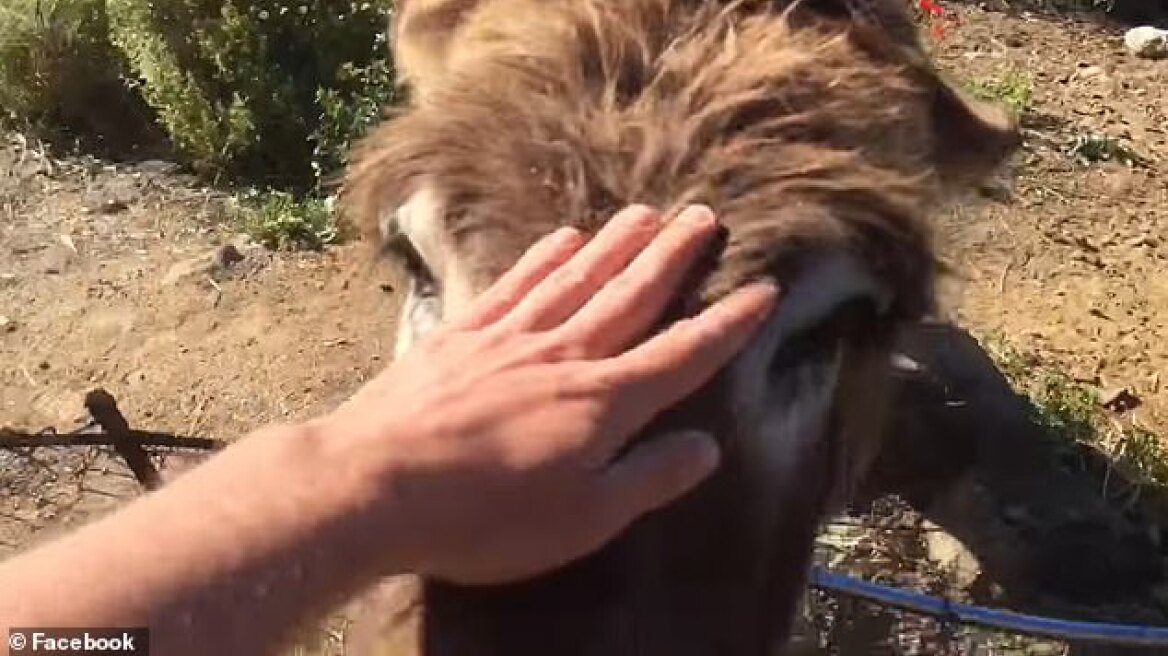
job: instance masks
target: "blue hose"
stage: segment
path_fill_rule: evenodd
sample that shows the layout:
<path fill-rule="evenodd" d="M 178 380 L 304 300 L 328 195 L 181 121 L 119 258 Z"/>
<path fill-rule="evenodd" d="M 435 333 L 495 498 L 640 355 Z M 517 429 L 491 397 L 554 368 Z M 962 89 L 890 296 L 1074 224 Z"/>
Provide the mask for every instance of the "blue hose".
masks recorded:
<path fill-rule="evenodd" d="M 813 588 L 860 598 L 900 609 L 962 623 L 1027 635 L 1044 637 L 1072 643 L 1089 642 L 1145 647 L 1168 647 L 1168 628 L 1072 621 L 1026 615 L 953 602 L 910 591 L 885 586 L 826 571 L 818 567 L 812 569 L 810 583 Z"/>

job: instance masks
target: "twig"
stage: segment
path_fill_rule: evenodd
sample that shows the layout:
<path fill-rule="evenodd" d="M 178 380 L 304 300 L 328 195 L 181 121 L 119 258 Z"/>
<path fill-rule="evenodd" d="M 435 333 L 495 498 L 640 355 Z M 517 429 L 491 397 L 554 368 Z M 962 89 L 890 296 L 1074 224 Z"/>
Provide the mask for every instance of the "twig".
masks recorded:
<path fill-rule="evenodd" d="M 199 422 L 201 422 L 207 402 L 208 398 L 207 396 L 203 396 L 199 404 L 194 413 L 192 413 L 192 419 L 188 426 L 187 433 L 191 434 L 195 433 Z"/>
<path fill-rule="evenodd" d="M 207 281 L 214 290 L 215 294 L 212 304 L 212 308 L 217 308 L 223 297 L 223 290 L 211 276 L 207 276 Z"/>
<path fill-rule="evenodd" d="M 123 495 L 120 495 L 103 489 L 92 487 L 85 487 L 81 489 L 83 493 L 95 494 L 101 496 L 114 499 L 121 499 Z"/>
<path fill-rule="evenodd" d="M 140 484 L 149 491 L 161 486 L 162 481 L 159 473 L 141 444 L 134 442 L 130 437 L 130 429 L 127 421 L 117 407 L 114 397 L 102 389 L 95 389 L 86 394 L 84 405 L 92 417 L 112 438 L 114 448 L 127 464 Z"/>
<path fill-rule="evenodd" d="M 1112 457 L 1105 458 L 1106 464 L 1106 468 L 1101 487 L 1101 496 L 1106 500 L 1112 472 L 1115 466 L 1115 462 L 1121 459 L 1126 451 L 1128 444 L 1127 440 L 1121 440 L 1120 446 L 1118 452 Z"/>
<path fill-rule="evenodd" d="M 115 446 L 116 438 L 105 432 L 76 433 L 72 434 L 36 434 L 0 427 L 0 449 L 9 449 L 96 446 Z M 127 435 L 130 440 L 141 446 L 202 450 L 217 450 L 223 446 L 221 442 L 211 439 L 176 435 L 164 432 L 129 430 Z"/>

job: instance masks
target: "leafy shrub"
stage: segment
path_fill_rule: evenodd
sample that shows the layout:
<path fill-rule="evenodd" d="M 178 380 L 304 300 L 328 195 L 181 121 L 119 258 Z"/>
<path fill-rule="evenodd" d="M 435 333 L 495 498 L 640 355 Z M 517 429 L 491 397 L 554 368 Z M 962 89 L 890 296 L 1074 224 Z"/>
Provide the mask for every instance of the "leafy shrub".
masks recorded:
<path fill-rule="evenodd" d="M 69 133 L 80 136 L 101 134 L 109 140 L 136 139 L 146 133 L 151 118 L 126 90 L 120 78 L 125 69 L 122 58 L 109 42 L 106 3 L 101 0 L 0 0 L 0 124 L 49 139 Z"/>
<path fill-rule="evenodd" d="M 337 0 L 153 0 L 109 0 L 111 39 L 127 57 L 144 98 L 153 107 L 175 146 L 198 171 L 212 176 L 301 191 L 317 190 L 328 174 L 341 165 L 349 142 L 369 124 L 392 98 L 393 71 L 385 41 L 390 0 L 357 3 Z"/>
<path fill-rule="evenodd" d="M 345 92 L 336 88 L 319 88 L 315 97 L 321 112 L 320 121 L 312 136 L 314 147 L 311 165 L 318 184 L 325 181 L 331 172 L 341 170 L 347 162 L 348 153 L 355 140 L 359 137 L 382 116 L 386 103 L 394 98 L 395 80 L 390 61 L 378 59 L 363 67 L 345 63 L 338 72 L 338 82 L 347 86 Z"/>
<path fill-rule="evenodd" d="M 1085 134 L 1076 136 L 1069 149 L 1069 154 L 1083 164 L 1092 164 L 1101 162 L 1114 161 L 1133 167 L 1148 164 L 1147 160 L 1132 149 L 1114 137 L 1102 134 Z"/>
<path fill-rule="evenodd" d="M 247 190 L 236 196 L 233 214 L 241 229 L 264 246 L 274 249 L 288 249 L 297 248 L 318 249 L 337 240 L 340 236 L 330 200 L 317 198 L 297 198 L 288 192 Z"/>
<path fill-rule="evenodd" d="M 998 102 L 1007 106 L 1010 110 L 1019 115 L 1023 113 L 1030 107 L 1034 93 L 1034 85 L 1030 75 L 1023 70 L 1010 68 L 994 76 L 974 80 L 969 83 L 970 90 L 975 96 L 984 100 Z"/>

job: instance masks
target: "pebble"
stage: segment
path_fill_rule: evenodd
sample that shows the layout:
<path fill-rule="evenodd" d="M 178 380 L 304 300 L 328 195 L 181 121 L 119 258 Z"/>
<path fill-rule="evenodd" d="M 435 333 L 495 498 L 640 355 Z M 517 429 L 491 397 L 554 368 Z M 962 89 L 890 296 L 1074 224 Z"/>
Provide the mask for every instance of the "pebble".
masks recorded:
<path fill-rule="evenodd" d="M 115 214 L 128 209 L 129 205 L 123 200 L 116 198 L 103 198 L 89 205 L 84 209 L 92 214 Z"/>
<path fill-rule="evenodd" d="M 1128 30 L 1124 36 L 1124 43 L 1128 51 L 1138 57 L 1150 59 L 1158 59 L 1168 57 L 1168 30 L 1150 26 L 1140 26 Z"/>
<path fill-rule="evenodd" d="M 227 243 L 217 248 L 212 257 L 212 265 L 216 268 L 222 270 L 228 269 L 235 263 L 243 260 L 244 256 L 233 243 Z"/>
<path fill-rule="evenodd" d="M 930 530 L 925 533 L 926 548 L 929 558 L 937 563 L 945 569 L 954 577 L 954 581 L 959 587 L 964 588 L 971 586 L 981 573 L 981 566 L 976 556 L 963 544 L 956 538 L 940 530 Z"/>
<path fill-rule="evenodd" d="M 1104 68 L 1097 66 L 1088 66 L 1078 70 L 1077 75 L 1078 79 L 1087 79 L 1099 76 L 1104 74 Z"/>
<path fill-rule="evenodd" d="M 141 173 L 156 175 L 167 175 L 178 171 L 180 167 L 174 163 L 155 159 L 142 161 L 136 164 L 134 168 Z"/>

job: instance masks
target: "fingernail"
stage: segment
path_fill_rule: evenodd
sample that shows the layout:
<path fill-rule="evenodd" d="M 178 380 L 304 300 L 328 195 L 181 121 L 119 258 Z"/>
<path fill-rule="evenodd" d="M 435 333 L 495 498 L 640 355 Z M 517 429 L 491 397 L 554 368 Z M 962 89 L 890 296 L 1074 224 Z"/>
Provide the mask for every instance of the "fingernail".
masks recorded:
<path fill-rule="evenodd" d="M 571 226 L 563 226 L 556 230 L 551 234 L 550 239 L 555 245 L 563 246 L 571 243 L 577 240 L 581 235 L 579 230 Z"/>
<path fill-rule="evenodd" d="M 651 206 L 643 204 L 631 204 L 625 208 L 622 212 L 634 225 L 657 228 L 662 224 L 662 218 L 657 210 Z"/>
<path fill-rule="evenodd" d="M 715 216 L 712 210 L 708 206 L 702 205 L 689 205 L 678 216 L 678 220 L 697 227 L 703 227 L 711 225 L 716 221 Z"/>
<path fill-rule="evenodd" d="M 736 291 L 735 294 L 749 298 L 753 300 L 756 299 L 765 301 L 768 305 L 775 300 L 779 293 L 779 288 L 776 282 L 770 279 L 764 279 L 749 283 Z"/>
<path fill-rule="evenodd" d="M 751 305 L 757 303 L 758 307 L 752 309 L 751 316 L 751 325 L 759 325 L 768 318 L 776 304 L 780 289 L 774 281 L 767 279 L 752 283 L 739 290 L 748 299 L 742 299 L 751 301 Z"/>
<path fill-rule="evenodd" d="M 778 295 L 779 291 L 778 284 L 773 280 L 768 278 L 754 282 L 751 286 L 755 291 L 753 292 L 765 297 L 773 297 Z"/>

